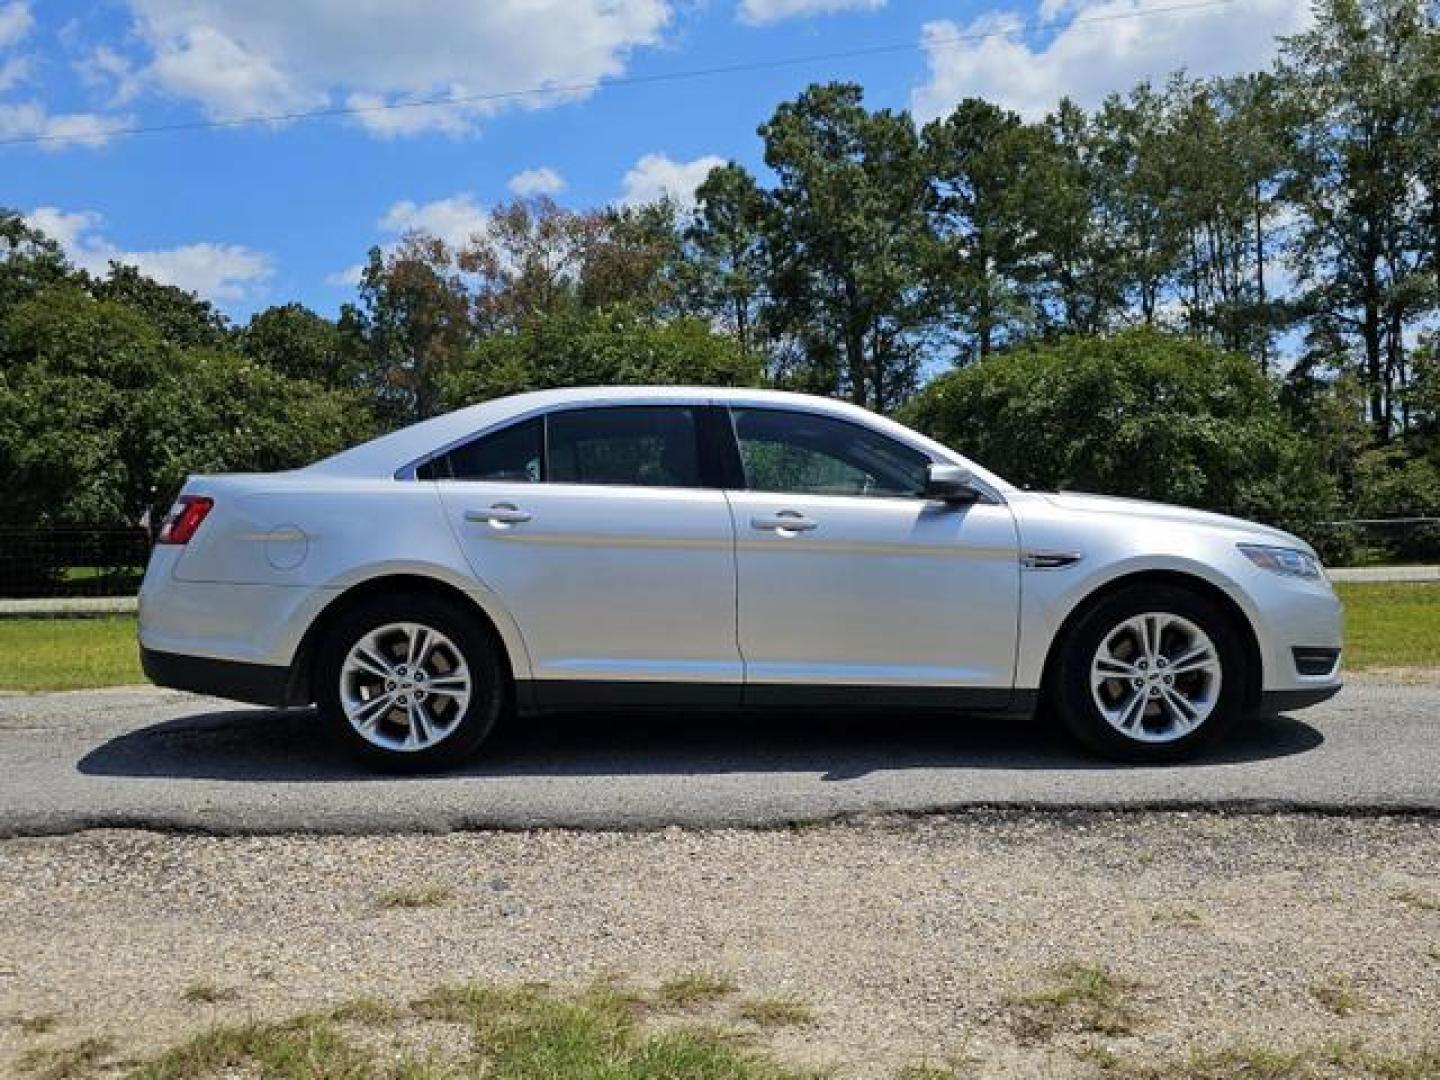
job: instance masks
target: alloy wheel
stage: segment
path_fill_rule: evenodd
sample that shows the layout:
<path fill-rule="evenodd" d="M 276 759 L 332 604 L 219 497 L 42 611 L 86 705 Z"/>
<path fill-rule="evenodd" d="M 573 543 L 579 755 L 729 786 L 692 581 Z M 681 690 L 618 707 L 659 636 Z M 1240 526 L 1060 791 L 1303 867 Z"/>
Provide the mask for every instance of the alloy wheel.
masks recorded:
<path fill-rule="evenodd" d="M 1091 663 L 1091 691 L 1095 704 L 1108 724 L 1127 738 L 1148 743 L 1165 743 L 1182 739 L 1200 727 L 1213 712 L 1221 694 L 1222 668 L 1219 651 L 1208 635 L 1193 621 L 1172 613 L 1148 612 L 1125 619 L 1102 638 Z"/>
<path fill-rule="evenodd" d="M 422 751 L 443 741 L 457 729 L 469 706 L 474 679 L 460 649 L 443 633 L 419 622 L 387 623 L 367 632 L 348 652 L 340 668 L 340 704 L 353 729 L 370 743 L 385 750 L 407 752 Z"/>

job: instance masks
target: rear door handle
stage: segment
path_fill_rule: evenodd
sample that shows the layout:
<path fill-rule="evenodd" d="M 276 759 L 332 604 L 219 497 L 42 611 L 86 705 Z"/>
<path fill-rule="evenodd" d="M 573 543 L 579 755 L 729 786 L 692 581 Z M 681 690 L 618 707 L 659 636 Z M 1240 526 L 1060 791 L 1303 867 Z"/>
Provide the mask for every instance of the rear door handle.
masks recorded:
<path fill-rule="evenodd" d="M 814 530 L 819 526 L 817 522 L 795 511 L 782 511 L 772 516 L 757 516 L 752 518 L 751 524 L 753 529 L 795 533 Z"/>
<path fill-rule="evenodd" d="M 508 503 L 500 503 L 484 509 L 466 509 L 464 516 L 466 521 L 488 523 L 496 525 L 511 525 L 524 523 L 530 521 L 532 517 L 530 513 Z"/>

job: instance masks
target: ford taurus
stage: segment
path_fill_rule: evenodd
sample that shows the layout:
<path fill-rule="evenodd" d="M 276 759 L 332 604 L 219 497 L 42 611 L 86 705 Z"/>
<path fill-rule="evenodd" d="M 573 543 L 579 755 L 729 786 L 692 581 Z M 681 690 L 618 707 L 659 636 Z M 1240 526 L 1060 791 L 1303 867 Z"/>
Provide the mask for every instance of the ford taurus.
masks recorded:
<path fill-rule="evenodd" d="M 453 766 L 474 753 L 504 713 L 583 708 L 937 708 L 967 714 L 1023 714 L 1045 704 L 1092 750 L 1128 760 L 1173 760 L 1220 736 L 1248 711 L 1301 708 L 1339 690 L 1340 607 L 1313 550 L 1294 536 L 1257 524 L 1191 509 L 1083 494 L 1023 492 L 944 446 L 887 419 L 838 401 L 769 391 L 678 388 L 599 388 L 547 391 L 494 400 L 428 420 L 288 473 L 191 477 L 159 534 L 140 597 L 140 646 L 147 676 L 161 685 L 274 706 L 318 705 L 318 718 L 355 752 L 389 769 L 424 770 Z"/>

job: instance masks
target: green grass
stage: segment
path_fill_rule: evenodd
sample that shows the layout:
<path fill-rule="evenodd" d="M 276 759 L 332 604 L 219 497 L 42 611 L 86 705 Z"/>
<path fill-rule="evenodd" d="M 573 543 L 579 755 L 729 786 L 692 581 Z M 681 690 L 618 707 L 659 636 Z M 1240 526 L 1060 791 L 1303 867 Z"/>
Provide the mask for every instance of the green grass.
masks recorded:
<path fill-rule="evenodd" d="M 1417 583 L 1342 583 L 1335 586 L 1346 608 L 1345 667 L 1352 670 L 1392 667 L 1440 667 L 1440 582 Z"/>
<path fill-rule="evenodd" d="M 376 1003 L 306 1014 L 280 1021 L 244 1021 L 213 1026 L 145 1061 L 136 1063 L 131 1074 L 137 1080 L 184 1080 L 239 1075 L 275 1078 L 359 1080 L 484 1077 L 488 1080 L 527 1080 L 538 1077 L 588 1077 L 597 1080 L 797 1080 L 812 1075 L 787 1066 L 724 1031 L 673 1024 L 657 1027 L 647 1022 L 648 1011 L 633 996 L 604 982 L 574 993 L 563 993 L 536 986 L 509 989 L 481 983 L 446 987 L 405 1006 L 377 1007 Z M 373 1046 L 387 1028 L 397 1035 L 419 1023 L 459 1025 L 468 1033 L 465 1048 L 395 1056 Z"/>
<path fill-rule="evenodd" d="M 1312 997 L 1322 1006 L 1337 1016 L 1346 1017 L 1361 1007 L 1362 1002 L 1348 975 L 1334 974 L 1313 984 L 1310 989 Z"/>
<path fill-rule="evenodd" d="M 414 887 L 400 887 L 387 889 L 382 892 L 378 899 L 379 906 L 386 909 L 421 909 L 445 906 L 453 896 L 452 890 L 446 885 L 423 885 Z"/>
<path fill-rule="evenodd" d="M 237 1001 L 240 996 L 239 991 L 230 987 L 226 987 L 204 980 L 198 980 L 188 984 L 182 995 L 184 1001 L 193 1004 L 219 1004 Z"/>
<path fill-rule="evenodd" d="M 1137 984 L 1117 976 L 1104 967 L 1071 962 L 1049 971 L 1047 986 L 1027 994 L 1007 999 L 1011 1029 L 1022 1043 L 1040 1042 L 1064 1032 L 1083 1032 L 1117 1036 L 1133 1033 L 1141 1018 L 1130 997 Z"/>
<path fill-rule="evenodd" d="M 750 999 L 739 1004 L 735 1010 L 736 1017 L 764 1029 L 808 1025 L 814 1022 L 815 1016 L 809 1006 L 798 1000 L 788 997 Z"/>
<path fill-rule="evenodd" d="M 0 673 L 0 691 L 29 692 L 75 689 L 144 683 L 138 660 L 133 616 L 88 619 L 0 619 L 0 648 L 10 661 Z M 1416 667 L 1440 667 L 1440 582 L 1418 583 L 1344 583 L 1336 586 L 1346 606 L 1346 668 L 1351 670 Z"/>
<path fill-rule="evenodd" d="M 0 619 L 0 652 L 8 661 L 0 670 L 0 691 L 55 691 L 141 683 L 145 681 L 139 665 L 135 618 L 127 616 L 88 619 Z"/>
<path fill-rule="evenodd" d="M 662 1008 L 689 1009 L 707 1005 L 734 992 L 738 988 L 731 977 L 722 973 L 692 972 L 673 977 L 662 983 L 656 994 L 656 1001 Z"/>
<path fill-rule="evenodd" d="M 76 1080 L 93 1074 L 114 1051 L 114 1043 L 107 1038 L 87 1037 L 75 1043 L 59 1047 L 37 1048 L 28 1051 L 19 1058 L 20 1074 L 36 1080 Z"/>

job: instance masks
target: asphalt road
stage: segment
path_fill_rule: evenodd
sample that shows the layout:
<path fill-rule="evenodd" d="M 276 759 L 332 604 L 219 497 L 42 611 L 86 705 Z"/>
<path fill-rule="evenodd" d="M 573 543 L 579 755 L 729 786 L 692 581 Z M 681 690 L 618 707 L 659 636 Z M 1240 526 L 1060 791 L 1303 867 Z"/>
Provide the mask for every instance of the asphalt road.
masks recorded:
<path fill-rule="evenodd" d="M 1119 766 L 1088 758 L 1039 721 L 893 716 L 850 718 L 660 714 L 637 717 L 583 716 L 513 722 L 466 771 L 437 778 L 386 778 L 357 769 L 331 747 L 311 711 L 267 712 L 168 691 L 137 688 L 0 699 L 0 836 L 63 833 L 91 827 L 141 827 L 223 833 L 442 831 L 471 828 L 629 828 L 781 825 L 851 816 L 999 806 L 1058 808 L 1259 807 L 1345 811 L 1440 810 L 1440 686 L 1357 682 L 1327 704 L 1294 715 L 1260 719 L 1198 762 L 1162 768 Z"/>

